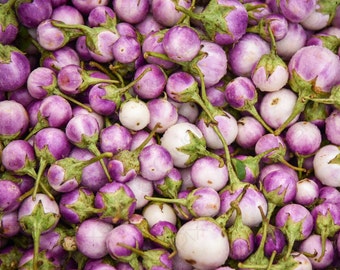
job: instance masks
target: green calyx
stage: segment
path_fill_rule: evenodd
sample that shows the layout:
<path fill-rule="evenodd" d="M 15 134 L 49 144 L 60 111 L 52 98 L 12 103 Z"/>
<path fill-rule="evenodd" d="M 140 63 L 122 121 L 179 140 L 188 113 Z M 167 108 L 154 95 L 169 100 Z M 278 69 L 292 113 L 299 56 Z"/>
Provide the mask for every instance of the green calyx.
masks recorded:
<path fill-rule="evenodd" d="M 179 181 L 175 181 L 170 178 L 171 177 L 166 176 L 164 179 L 164 183 L 160 184 L 157 184 L 157 189 L 161 191 L 162 196 L 166 197 L 167 198 L 177 198 L 178 193 L 183 182 L 183 180 Z"/>
<path fill-rule="evenodd" d="M 329 17 L 328 24 L 332 21 L 336 13 L 337 6 L 340 4 L 340 1 L 338 0 L 329 1 L 327 0 L 318 0 L 317 2 L 318 4 L 318 9 L 317 7 L 316 11 L 324 14 L 329 14 Z"/>
<path fill-rule="evenodd" d="M 13 8 L 13 6 L 16 0 L 9 0 L 9 1 L 3 4 L 0 4 L 0 24 L 2 28 L 2 31 L 5 31 L 8 26 L 11 25 L 18 27 L 19 24 L 17 19 L 16 14 Z"/>
<path fill-rule="evenodd" d="M 103 200 L 104 208 L 103 208 L 101 213 L 100 218 L 112 218 L 112 222 L 115 224 L 122 221 L 126 221 L 129 219 L 130 215 L 130 209 L 129 209 L 136 200 L 136 199 L 131 197 L 127 195 L 123 187 L 113 193 L 104 193 L 99 191 L 99 193 Z"/>
<path fill-rule="evenodd" d="M 77 213 L 80 222 L 81 222 L 87 219 L 97 213 L 101 213 L 101 210 L 94 207 L 94 202 L 95 198 L 94 194 L 85 194 L 82 190 L 81 191 L 82 187 L 79 192 L 79 197 L 76 203 L 64 205 L 69 209 L 72 210 Z"/>
<path fill-rule="evenodd" d="M 217 155 L 213 153 L 208 151 L 206 148 L 206 142 L 204 138 L 202 137 L 200 138 L 193 133 L 192 131 L 188 130 L 187 132 L 189 136 L 191 142 L 187 144 L 178 148 L 178 151 L 188 155 L 188 158 L 185 164 L 187 165 L 191 165 L 194 161 L 203 156 L 209 156 L 215 158 L 216 158 L 221 161 L 221 158 Z"/>
<path fill-rule="evenodd" d="M 14 52 L 18 52 L 22 54 L 25 54 L 20 50 L 15 47 L 16 46 L 8 45 L 4 45 L 0 43 L 0 64 L 10 64 L 11 62 L 11 54 Z"/>
<path fill-rule="evenodd" d="M 266 77 L 267 79 L 274 73 L 278 66 L 281 66 L 287 69 L 287 65 L 286 64 L 282 59 L 281 57 L 274 53 L 270 53 L 262 56 L 256 66 L 255 69 L 256 70 L 260 68 L 264 68 L 266 72 Z"/>

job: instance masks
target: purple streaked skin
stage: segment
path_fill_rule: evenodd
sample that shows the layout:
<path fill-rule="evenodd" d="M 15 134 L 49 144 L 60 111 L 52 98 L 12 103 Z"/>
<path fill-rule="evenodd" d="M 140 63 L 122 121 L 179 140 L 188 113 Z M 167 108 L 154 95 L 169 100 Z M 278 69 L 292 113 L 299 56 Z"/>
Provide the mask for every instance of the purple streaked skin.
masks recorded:
<path fill-rule="evenodd" d="M 152 182 L 147 179 L 146 179 L 140 175 L 136 175 L 131 181 L 126 182 L 126 185 L 131 189 L 135 196 L 136 200 L 136 210 L 141 209 L 149 202 L 145 198 L 145 196 L 152 196 L 154 192 L 153 182 Z"/>
<path fill-rule="evenodd" d="M 225 98 L 228 104 L 235 109 L 241 111 L 245 111 L 249 113 L 254 117 L 270 132 L 272 132 L 272 130 L 261 117 L 258 112 L 255 106 L 258 100 L 258 95 L 257 90 L 254 83 L 250 78 L 242 76 L 238 76 L 227 83 L 224 90 Z"/>
<path fill-rule="evenodd" d="M 289 118 L 293 111 L 296 103 L 298 99 L 297 95 L 291 90 L 287 88 L 283 88 L 279 90 L 274 92 L 266 92 L 260 103 L 259 110 L 260 114 L 264 120 L 270 127 L 274 128 L 278 128 Z M 299 114 L 289 121 L 290 125 L 298 121 Z"/>
<path fill-rule="evenodd" d="M 98 191 L 99 189 L 109 181 L 100 162 L 99 161 L 97 162 L 89 165 L 84 168 L 83 171 L 81 183 L 81 186 L 85 187 L 94 192 Z M 71 151 L 69 156 L 75 158 L 79 160 L 88 160 L 96 156 L 87 149 L 84 149 L 76 147 L 73 147 Z M 105 161 L 105 164 L 107 164 L 107 161 Z"/>
<path fill-rule="evenodd" d="M 204 55 L 201 59 L 197 61 L 197 66 L 202 74 L 203 74 L 204 78 L 205 87 L 209 87 L 214 85 L 218 83 L 227 73 L 227 66 L 228 60 L 227 55 L 222 46 L 212 42 L 201 40 L 201 48 L 200 52 Z M 195 75 L 196 80 L 200 81 L 200 77 L 197 75 Z M 194 73 L 198 73 L 195 70 Z M 191 67 L 194 68 L 196 67 Z"/>
<path fill-rule="evenodd" d="M 151 99 L 159 97 L 163 91 L 165 87 L 167 79 L 167 76 L 164 71 L 160 66 L 153 64 L 147 64 L 142 66 L 137 69 L 134 75 L 134 79 L 141 75 L 147 69 L 151 68 L 151 70 L 144 75 L 133 87 L 134 92 L 141 98 L 146 99 Z"/>
<path fill-rule="evenodd" d="M 264 253 L 269 259 L 274 251 L 278 253 L 278 254 L 282 252 L 287 243 L 284 235 L 282 231 L 278 228 L 272 225 L 269 225 L 266 237 L 264 248 Z M 255 242 L 256 246 L 259 246 L 263 236 L 263 230 L 259 230 L 255 237 Z"/>
<path fill-rule="evenodd" d="M 297 203 L 307 207 L 307 206 L 312 205 L 312 204 L 317 202 L 322 197 L 318 197 L 323 193 L 320 193 L 321 189 L 316 182 L 311 179 L 307 178 L 306 178 L 299 180 L 297 183 L 297 191 L 294 200 Z"/>
<path fill-rule="evenodd" d="M 2 214 L 2 215 L 0 219 L 0 237 L 7 237 L 9 238 L 14 236 L 18 234 L 20 230 L 20 227 L 18 219 L 18 212 L 16 211 L 12 211 L 7 213 Z"/>
<path fill-rule="evenodd" d="M 106 240 L 109 234 L 113 230 L 113 225 L 109 223 L 103 221 L 97 218 L 90 218 L 81 223 L 78 228 L 75 235 L 76 243 L 78 249 L 82 254 L 91 259 L 100 259 L 108 254 L 108 250 L 106 246 Z"/>
<path fill-rule="evenodd" d="M 51 127 L 60 128 L 65 127 L 68 122 L 72 117 L 72 108 L 69 102 L 64 98 L 60 96 L 56 95 L 50 95 L 42 100 L 39 107 L 37 114 L 37 123 L 33 126 L 32 126 L 30 131 L 28 135 L 26 136 L 26 140 L 30 138 L 40 130 L 46 127 Z"/>
<path fill-rule="evenodd" d="M 154 136 L 157 128 L 157 124 L 155 127 L 139 145 L 136 149 L 130 150 L 126 149 L 121 151 L 114 155 L 108 163 L 108 170 L 111 177 L 117 182 L 124 183 L 133 179 L 136 175 L 140 173 L 141 169 L 141 162 L 139 158 L 141 153 L 150 141 Z M 152 143 L 150 146 L 157 145 Z"/>
<path fill-rule="evenodd" d="M 138 131 L 132 134 L 132 138 L 130 148 L 129 150 L 132 151 L 138 148 L 145 140 L 149 135 L 149 132 L 143 129 Z M 152 144 L 156 144 L 157 142 L 155 137 L 151 138 L 149 142 L 145 145 L 145 147 L 150 145 Z"/>
<path fill-rule="evenodd" d="M 174 2 L 170 0 L 153 0 L 151 4 L 151 9 L 154 19 L 164 26 L 169 27 L 175 26 L 178 21 L 183 17 L 183 13 L 176 10 Z M 187 9 L 191 7 L 191 1 L 189 0 L 182 0 L 178 1 L 178 5 L 179 5 Z"/>
<path fill-rule="evenodd" d="M 28 28 L 34 28 L 36 27 L 43 21 L 50 18 L 53 10 L 51 0 L 34 0 L 29 2 L 25 1 L 17 1 L 15 5 L 15 9 L 19 22 L 23 25 Z"/>
<path fill-rule="evenodd" d="M 322 139 L 322 135 L 320 130 L 315 124 L 308 122 L 300 121 L 295 123 L 288 128 L 286 133 L 285 138 L 287 146 L 293 153 L 304 156 L 310 155 L 316 152 L 319 148 L 321 144 Z"/>
<path fill-rule="evenodd" d="M 114 11 L 111 7 L 107 6 L 103 5 L 105 6 L 98 6 L 94 8 L 90 11 L 88 15 L 87 22 L 88 26 L 93 27 L 102 26 L 112 22 L 116 17 L 116 15 Z"/>
<path fill-rule="evenodd" d="M 318 261 L 322 261 L 327 255 L 327 246 L 326 242 L 328 238 L 332 238 L 338 233 L 340 226 L 340 213 L 338 209 L 338 205 L 333 203 L 324 202 L 314 207 L 311 211 L 314 221 L 314 232 L 320 236 L 322 241 L 321 244 L 321 252 L 319 252 Z"/>
<path fill-rule="evenodd" d="M 257 25 L 261 19 L 270 14 L 273 12 L 269 6 L 269 4 L 268 3 L 264 3 L 261 1 L 256 0 L 254 1 L 244 1 L 244 4 L 248 12 L 248 25 Z"/>
<path fill-rule="evenodd" d="M 264 128 L 258 120 L 251 116 L 244 116 L 240 118 L 239 118 L 237 122 L 238 127 L 238 131 L 236 139 L 237 144 L 244 148 L 249 149 L 253 148 L 258 140 L 263 136 L 266 132 Z"/>
<path fill-rule="evenodd" d="M 247 33 L 242 37 L 228 53 L 228 61 L 232 71 L 236 75 L 249 77 L 253 68 L 257 63 L 262 56 L 262 55 L 270 53 L 270 47 L 268 43 L 259 36 L 255 34 L 251 33 Z"/>
<path fill-rule="evenodd" d="M 0 48 L 2 55 L 0 62 L 0 92 L 10 92 L 15 90 L 23 86 L 26 82 L 27 78 L 30 73 L 31 69 L 29 61 L 26 55 L 14 46 L 10 45 L 4 45 L 0 44 Z"/>
<path fill-rule="evenodd" d="M 144 20 L 139 23 L 135 25 L 136 29 L 140 32 L 138 33 L 142 34 L 143 36 L 147 36 L 153 32 L 156 32 L 164 28 L 159 22 L 157 22 L 152 14 L 147 14 Z"/>
<path fill-rule="evenodd" d="M 336 145 L 340 145 L 340 141 L 337 135 L 340 129 L 340 111 L 338 110 L 334 110 L 325 120 L 325 133 L 327 138 L 331 143 Z"/>
<path fill-rule="evenodd" d="M 80 11 L 78 10 L 74 7 L 66 4 L 67 5 L 62 5 L 53 9 L 50 19 L 54 20 L 61 21 L 67 24 L 84 24 L 84 18 Z"/>
<path fill-rule="evenodd" d="M 174 166 L 172 157 L 168 150 L 164 147 L 160 145 L 156 144 L 152 144 L 152 145 L 144 147 L 141 151 L 138 157 L 140 164 L 140 172 L 141 176 L 151 181 L 156 181 L 161 179 L 165 177 L 170 171 Z"/>
<path fill-rule="evenodd" d="M 133 37 L 125 36 L 120 36 L 117 40 L 112 46 L 112 50 L 114 59 L 120 63 L 126 64 L 131 63 L 133 63 L 137 58 L 141 56 L 141 46 L 137 39 Z"/>
<path fill-rule="evenodd" d="M 138 39 L 137 28 L 136 30 L 135 26 L 130 24 L 126 22 L 118 22 L 116 26 L 118 32 L 120 36 L 132 37 L 133 38 Z"/>
<path fill-rule="evenodd" d="M 81 36 L 81 32 L 73 33 L 68 33 L 62 29 L 60 29 L 56 27 L 52 24 L 53 20 L 52 19 L 48 19 L 43 21 L 37 26 L 36 30 L 37 40 L 40 46 L 45 49 L 50 51 L 54 51 L 63 47 L 70 41 L 73 40 L 78 37 Z"/>
<path fill-rule="evenodd" d="M 340 152 L 338 146 L 332 144 L 328 144 L 318 149 L 314 156 L 313 163 L 314 174 L 319 181 L 324 185 L 335 187 L 339 187 L 340 183 L 336 176 L 340 169 L 339 162 L 337 158 Z"/>
<path fill-rule="evenodd" d="M 32 101 L 35 100 L 29 93 L 27 87 L 25 86 L 26 87 L 22 87 L 12 92 L 8 92 L 8 100 L 13 100 L 21 104 L 26 108 L 27 108 Z M 3 93 L 5 93 L 4 91 Z M 1 101 L 1 97 L 0 99 Z"/>
<path fill-rule="evenodd" d="M 27 88 L 30 95 L 36 99 L 42 99 L 44 98 L 51 93 L 52 93 L 54 88 L 57 87 L 56 82 L 56 73 L 51 69 L 47 67 L 42 67 L 42 66 L 34 69 L 29 75 L 27 79 Z"/>
<path fill-rule="evenodd" d="M 256 87 L 263 92 L 272 92 L 277 91 L 283 88 L 287 84 L 289 77 L 288 68 L 285 62 L 272 50 L 270 54 L 266 54 L 261 57 L 259 61 L 254 68 L 251 74 L 251 78 Z"/>
<path fill-rule="evenodd" d="M 159 128 L 155 131 L 158 133 L 163 133 L 171 126 L 177 122 L 178 118 L 178 113 L 177 109 L 174 104 L 171 103 L 168 99 L 164 98 L 158 98 L 147 101 L 147 106 L 150 112 L 150 121 L 148 125 L 148 129 L 153 129 L 157 123 L 160 123 Z"/>
<path fill-rule="evenodd" d="M 158 202 L 152 202 L 148 204 L 143 208 L 142 212 L 142 216 L 147 220 L 149 227 L 151 227 L 155 224 L 160 221 L 167 221 L 175 225 L 176 225 L 177 219 L 176 211 L 174 209 L 171 204 Z"/>
<path fill-rule="evenodd" d="M 97 77 L 95 71 L 88 70 L 83 68 L 78 65 L 71 64 L 61 68 L 57 75 L 57 82 L 58 86 L 62 92 L 68 95 L 75 95 L 85 91 L 91 86 L 103 82 L 116 82 L 105 78 L 100 78 L 103 76 Z"/>
<path fill-rule="evenodd" d="M 113 8 L 118 18 L 126 22 L 133 24 L 137 24 L 144 20 L 149 11 L 150 7 L 150 2 L 147 0 L 133 0 L 128 3 L 127 3 L 123 0 L 115 0 L 113 3 Z"/>
<path fill-rule="evenodd" d="M 214 118 L 221 133 L 225 140 L 228 145 L 232 144 L 235 140 L 238 132 L 238 127 L 237 123 L 236 118 L 229 113 L 225 112 L 221 115 L 216 115 Z M 202 133 L 206 141 L 207 146 L 215 150 L 223 148 L 223 144 L 221 140 L 218 136 L 214 129 L 202 119 L 199 119 L 196 124 Z"/>
<path fill-rule="evenodd" d="M 40 185 L 40 181 L 44 172 L 46 167 L 51 164 L 57 160 L 68 156 L 71 150 L 71 144 L 68 140 L 66 135 L 64 131 L 58 128 L 47 127 L 42 129 L 36 133 L 33 139 L 33 144 L 36 156 L 39 160 L 39 168 L 37 174 L 35 185 L 32 189 L 33 194 L 32 195 L 33 199 L 35 199 Z M 51 194 L 48 195 L 51 197 Z"/>
<path fill-rule="evenodd" d="M 82 36 L 81 36 L 76 39 L 76 43 L 75 48 L 77 52 L 80 59 L 84 61 L 89 61 L 93 58 L 92 57 L 90 53 L 89 49 L 86 44 L 86 36 L 84 35 Z"/>
<path fill-rule="evenodd" d="M 70 229 L 62 225 L 58 224 L 54 229 L 48 232 L 41 235 L 40 240 L 40 248 L 46 252 L 52 261 L 54 260 L 61 265 L 66 263 L 67 259 L 67 250 L 70 251 L 74 246 L 70 248 L 67 244 L 64 243 L 68 242 L 68 239 L 74 236 L 74 228 Z M 63 244 L 65 246 L 65 250 L 63 247 Z"/>
<path fill-rule="evenodd" d="M 228 183 L 229 177 L 227 169 L 224 164 L 221 168 L 219 160 L 210 157 L 203 157 L 196 160 L 191 167 L 190 176 L 191 174 L 192 181 L 195 187 L 210 187 L 217 191 L 221 190 Z"/>
<path fill-rule="evenodd" d="M 89 0 L 85 2 L 81 0 L 72 0 L 72 5 L 76 7 L 79 11 L 85 15 L 88 15 L 90 12 L 92 10 L 98 6 L 107 6 L 109 2 L 109 0 L 104 0 L 100 1 L 94 0 Z"/>
<path fill-rule="evenodd" d="M 209 38 L 216 43 L 222 46 L 229 45 L 238 41 L 246 32 L 248 21 L 248 14 L 246 9 L 242 4 L 237 1 L 231 0 L 217 0 L 215 1 L 210 1 L 206 7 L 200 12 L 196 12 L 196 13 L 177 5 L 176 9 L 184 13 L 192 18 L 201 22 L 203 26 L 204 30 Z M 215 14 L 219 14 L 218 16 Z"/>
<path fill-rule="evenodd" d="M 95 118 L 96 118 L 97 121 L 99 126 L 100 130 L 103 129 L 104 125 L 104 119 L 103 115 L 101 115 L 95 112 L 90 112 L 86 109 L 80 106 L 74 106 L 72 109 L 73 116 L 75 116 L 81 114 L 85 114 L 85 115 L 89 114 Z"/>
<path fill-rule="evenodd" d="M 117 268 L 109 263 L 110 262 L 106 262 L 105 258 L 101 259 L 97 259 L 87 260 L 84 266 L 84 270 L 90 270 L 94 269 L 101 270 L 116 270 Z"/>
<path fill-rule="evenodd" d="M 86 35 L 86 46 L 88 47 L 90 55 L 94 60 L 100 63 L 108 63 L 114 59 L 112 52 L 112 45 L 116 42 L 119 37 L 119 35 L 115 29 L 108 28 L 100 26 L 96 27 L 90 27 L 86 25 L 82 24 L 71 25 L 56 21 L 51 24 L 59 29 L 63 29 L 69 35 L 78 37 L 82 35 Z"/>
<path fill-rule="evenodd" d="M 273 204 L 273 207 L 280 206 L 290 203 L 295 199 L 297 191 L 297 183 L 295 178 L 287 172 L 278 170 L 276 170 L 269 173 L 263 178 L 262 182 L 262 190 L 265 196 L 269 203 Z"/>
<path fill-rule="evenodd" d="M 166 31 L 164 35 L 163 42 L 163 47 L 167 55 L 171 60 L 181 62 L 185 62 L 193 60 L 197 55 L 200 50 L 201 42 L 198 33 L 193 28 L 186 26 L 173 26 Z"/>
<path fill-rule="evenodd" d="M 187 122 L 194 123 L 196 122 L 198 118 L 200 113 L 200 109 L 199 105 L 194 102 L 186 102 L 182 103 L 179 103 L 177 108 L 178 112 L 178 118 L 179 116 L 177 123 L 182 122 Z"/>
<path fill-rule="evenodd" d="M 248 29 L 249 32 L 255 31 L 254 32 L 259 34 L 262 38 L 268 42 L 272 41 L 272 36 L 275 41 L 278 41 L 284 38 L 288 31 L 288 20 L 281 14 L 275 14 L 271 13 L 263 17 L 259 22 L 259 26 L 253 26 L 249 28 Z M 271 33 L 268 32 L 270 31 Z"/>
<path fill-rule="evenodd" d="M 300 25 L 302 24 L 296 23 L 288 22 L 288 31 L 285 37 L 278 41 L 276 43 L 277 54 L 285 60 L 289 60 L 295 52 L 296 52 L 301 48 L 305 46 L 307 39 L 308 35 L 306 30 Z"/>
<path fill-rule="evenodd" d="M 147 73 L 151 71 L 147 66 L 136 78 L 128 84 L 124 86 L 120 87 L 114 84 L 103 83 L 99 83 L 92 86 L 89 92 L 89 102 L 94 111 L 100 114 L 105 115 L 111 115 L 115 112 L 118 112 L 123 103 L 127 107 L 133 105 L 131 104 L 137 105 L 134 109 L 140 108 L 145 111 L 146 107 L 147 108 L 143 101 L 136 99 L 125 99 L 124 95 L 128 90 L 139 82 Z M 155 92 L 152 93 L 155 94 Z"/>
<path fill-rule="evenodd" d="M 306 105 L 306 98 L 316 96 L 323 93 L 329 93 L 333 87 L 339 83 L 338 74 L 340 70 L 340 62 L 339 57 L 330 50 L 325 47 L 319 46 L 305 46 L 296 52 L 289 61 L 288 66 L 290 77 L 289 83 L 291 88 L 298 94 L 297 100 L 289 117 L 275 130 L 275 134 L 279 134 L 289 125 L 291 121 L 305 109 Z"/>
<path fill-rule="evenodd" d="M 213 86 L 207 88 L 206 91 L 207 98 L 212 105 L 216 107 L 220 107 L 222 108 L 226 106 L 227 104 L 225 97 L 224 91 L 225 87 L 225 83 L 222 81 L 220 82 L 219 82 Z"/>
<path fill-rule="evenodd" d="M 261 207 L 264 213 L 267 213 L 268 204 L 263 194 L 257 188 L 253 188 L 249 187 L 246 191 L 239 204 L 242 214 L 242 220 L 244 224 L 252 228 L 257 227 L 262 221 L 261 211 L 260 213 L 259 207 Z M 242 187 L 237 189 L 233 191 L 227 189 L 220 191 L 221 204 L 220 215 L 226 213 L 231 207 L 231 202 L 235 200 L 242 192 L 244 188 Z M 228 222 L 229 225 L 233 224 L 235 217 L 235 212 L 233 214 Z"/>
<path fill-rule="evenodd" d="M 296 74 L 296 78 L 291 78 L 290 83 L 293 84 L 293 88 L 297 93 L 301 90 L 295 87 L 294 88 L 294 84 L 301 80 L 306 82 L 310 85 L 312 90 L 316 93 L 323 92 L 329 93 L 334 85 L 339 82 L 338 73 L 340 69 L 340 61 L 338 56 L 328 49 L 320 46 L 309 46 L 302 48 L 297 52 L 296 52 L 289 62 L 288 66 L 290 75 Z M 318 68 L 312 68 L 314 64 Z M 316 63 L 316 59 L 318 59 Z"/>
<path fill-rule="evenodd" d="M 120 242 L 128 246 L 141 249 L 143 248 L 144 240 L 142 233 L 135 225 L 131 224 L 122 224 L 117 226 L 107 235 L 106 240 L 106 246 L 108 250 L 109 254 L 112 258 L 116 258 L 123 262 L 128 262 L 132 266 L 136 264 L 136 262 L 138 266 L 137 256 L 133 254 L 130 250 L 124 247 L 119 245 Z"/>
<path fill-rule="evenodd" d="M 150 227 L 149 232 L 154 236 L 166 243 L 173 248 L 175 236 L 178 230 L 178 228 L 173 224 L 167 221 L 159 221 L 152 226 Z M 162 246 L 156 243 L 157 248 Z"/>
<path fill-rule="evenodd" d="M 32 145 L 28 142 L 20 139 L 15 140 L 11 141 L 8 145 L 3 148 L 1 157 L 2 165 L 8 170 L 13 172 L 18 175 L 24 175 L 26 174 L 34 178 L 37 176 L 35 171 L 36 165 L 36 160 L 34 149 Z"/>
<path fill-rule="evenodd" d="M 15 183 L 9 180 L 3 179 L 1 179 L 0 184 L 1 189 L 0 194 L 1 192 L 0 201 L 0 208 L 2 213 L 8 213 L 16 210 L 19 208 L 21 204 L 19 200 L 18 200 L 21 195 L 21 192 L 18 185 Z"/>
<path fill-rule="evenodd" d="M 298 249 L 299 252 L 309 254 L 307 253 L 314 254 L 316 255 L 308 258 L 311 263 L 312 267 L 315 269 L 324 269 L 331 265 L 332 265 L 333 262 L 335 257 L 335 250 L 331 240 L 326 238 L 325 243 L 325 253 L 322 258 L 320 258 L 320 254 L 322 254 L 322 241 L 321 236 L 316 234 L 312 234 L 306 239 L 301 242 Z"/>
<path fill-rule="evenodd" d="M 257 100 L 257 94 L 254 83 L 247 77 L 238 76 L 227 84 L 225 88 L 225 92 L 226 101 L 234 108 L 239 109 L 246 106 L 248 102 L 249 103 Z"/>
<path fill-rule="evenodd" d="M 281 229 L 285 235 L 287 240 L 288 245 L 287 246 L 286 257 L 288 257 L 292 250 L 293 246 L 296 241 L 300 241 L 305 239 L 309 237 L 313 230 L 314 224 L 313 217 L 309 210 L 303 206 L 295 203 L 291 203 L 283 206 L 278 211 L 275 217 L 275 226 Z"/>
<path fill-rule="evenodd" d="M 324 202 L 328 202 L 338 204 L 340 203 L 340 193 L 338 189 L 337 191 L 337 188 L 325 185 L 326 186 L 321 186 L 319 192 L 319 198 Z"/>
<path fill-rule="evenodd" d="M 281 14 L 283 14 L 287 19 L 288 20 L 294 23 L 299 23 L 303 21 L 305 19 L 315 10 L 317 2 L 316 0 L 306 1 L 301 0 L 297 0 L 292 2 L 283 1 L 277 4 Z"/>
<path fill-rule="evenodd" d="M 227 232 L 230 248 L 229 258 L 239 261 L 243 261 L 247 258 L 254 252 L 255 246 L 255 237 L 254 233 L 250 227 L 243 224 L 242 219 L 242 213 L 238 205 L 235 201 L 232 206 L 236 212 L 236 217 L 234 222 L 231 226 L 227 228 Z"/>
<path fill-rule="evenodd" d="M 109 153 L 103 153 L 92 158 L 88 160 L 78 160 L 75 158 L 69 157 L 58 160 L 51 164 L 48 169 L 46 177 L 49 184 L 55 191 L 63 193 L 71 191 L 79 186 L 81 182 L 82 178 L 83 169 L 89 165 L 98 161 L 105 158 L 112 157 L 112 153 L 108 152 Z"/>
<path fill-rule="evenodd" d="M 317 31 L 321 30 L 325 28 L 331 24 L 332 18 L 335 15 L 336 11 L 336 7 L 332 7 L 334 8 L 332 11 L 324 12 L 325 10 L 319 6 L 317 6 L 315 10 L 307 17 L 302 21 L 301 20 L 301 24 L 305 29 L 313 31 Z"/>
<path fill-rule="evenodd" d="M 190 214 L 194 217 L 212 217 L 216 216 L 219 212 L 220 208 L 220 199 L 219 195 L 217 191 L 210 187 L 199 187 L 189 192 L 185 198 L 178 199 L 176 198 L 172 199 L 162 198 L 153 198 L 147 197 L 147 199 L 154 201 L 160 201 L 182 205 L 187 208 Z"/>
<path fill-rule="evenodd" d="M 125 127 L 119 124 L 120 123 L 116 123 L 112 125 L 104 128 L 100 131 L 99 145 L 102 152 L 113 152 L 111 153 L 116 154 L 119 152 L 123 150 L 129 150 L 131 145 L 132 135 L 130 131 Z"/>
<path fill-rule="evenodd" d="M 185 205 L 177 204 L 173 204 L 174 210 L 176 214 L 176 215 L 180 220 L 187 221 L 194 218 L 194 217 L 192 214 Z M 177 196 L 177 197 L 174 198 L 181 199 L 187 199 L 187 198 L 190 193 L 190 191 L 188 190 L 178 191 Z"/>
<path fill-rule="evenodd" d="M 90 150 L 94 154 L 97 156 L 100 154 L 97 144 L 99 140 L 99 135 L 100 131 L 99 129 L 99 125 L 95 117 L 90 115 L 80 114 L 76 116 L 73 116 L 67 124 L 65 128 L 65 133 L 67 138 L 72 144 L 81 148 L 86 148 Z M 100 164 L 101 164 L 108 179 L 111 180 L 111 178 L 107 170 L 106 164 L 103 159 L 100 159 Z"/>
<path fill-rule="evenodd" d="M 16 101 L 10 100 L 4 100 L 0 102 L 0 136 L 6 146 L 10 141 L 20 138 L 23 134 L 24 135 L 28 128 L 29 122 L 29 118 L 28 113 L 24 106 Z"/>
<path fill-rule="evenodd" d="M 260 138 L 255 145 L 255 152 L 257 155 L 262 153 L 271 149 L 273 149 L 273 151 L 267 154 L 263 157 L 262 157 L 261 161 L 267 164 L 270 163 L 280 161 L 280 162 L 284 162 L 286 161 L 282 160 L 286 158 L 287 151 L 287 147 L 283 137 L 279 136 L 275 136 L 275 135 L 271 133 L 267 133 Z"/>
<path fill-rule="evenodd" d="M 80 59 L 75 49 L 67 45 L 66 46 L 51 52 L 45 56 L 44 55 L 41 59 L 41 66 L 49 68 L 57 72 L 63 67 L 69 65 L 76 65 L 80 66 Z"/>
<path fill-rule="evenodd" d="M 152 32 L 146 36 L 142 44 L 142 52 L 143 54 L 147 52 L 153 52 L 162 54 L 166 54 L 163 45 L 163 39 L 165 31 L 154 31 Z M 146 58 L 146 61 L 150 64 L 154 64 L 158 65 L 163 68 L 167 69 L 175 67 L 175 63 L 159 58 L 152 56 L 150 56 Z"/>

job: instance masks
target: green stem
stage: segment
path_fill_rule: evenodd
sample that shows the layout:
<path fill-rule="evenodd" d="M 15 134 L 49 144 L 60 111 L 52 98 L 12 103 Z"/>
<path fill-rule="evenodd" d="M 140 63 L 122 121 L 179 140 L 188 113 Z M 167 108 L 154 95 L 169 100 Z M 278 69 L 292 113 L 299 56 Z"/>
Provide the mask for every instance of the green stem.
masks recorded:
<path fill-rule="evenodd" d="M 35 201 L 37 192 L 38 192 L 38 188 L 40 185 L 40 181 L 42 176 L 44 172 L 46 167 L 47 167 L 48 163 L 44 158 L 40 158 L 40 164 L 39 169 L 38 171 L 36 180 L 34 186 L 32 196 L 33 201 Z"/>
<path fill-rule="evenodd" d="M 60 96 L 73 103 L 85 109 L 89 112 L 93 112 L 92 108 L 84 104 L 83 104 L 77 100 L 63 93 L 59 90 L 55 90 L 54 92 L 55 94 Z"/>
<path fill-rule="evenodd" d="M 273 133 L 274 133 L 273 129 L 270 127 L 268 125 L 263 119 L 258 112 L 254 106 L 247 106 L 247 110 L 257 121 L 261 123 L 261 124 L 268 132 Z"/>
<path fill-rule="evenodd" d="M 281 126 L 274 131 L 274 135 L 278 136 L 279 135 L 280 135 L 283 130 L 288 126 L 295 117 L 304 111 L 307 102 L 306 95 L 305 96 L 304 93 L 305 91 L 302 90 L 301 93 L 299 93 L 298 97 L 292 112 L 290 115 Z"/>
<path fill-rule="evenodd" d="M 112 179 L 109 173 L 106 165 L 103 159 L 101 158 L 100 157 L 99 161 L 109 182 L 112 182 Z M 96 145 L 97 144 L 90 144 L 88 147 L 88 148 L 93 154 L 97 156 L 101 156 L 101 154 L 99 150 Z"/>
<path fill-rule="evenodd" d="M 33 244 L 34 248 L 33 261 L 33 270 L 37 270 L 39 269 L 38 266 L 39 247 L 40 243 L 40 236 L 41 234 L 39 228 L 36 226 L 35 225 L 32 232 Z"/>

